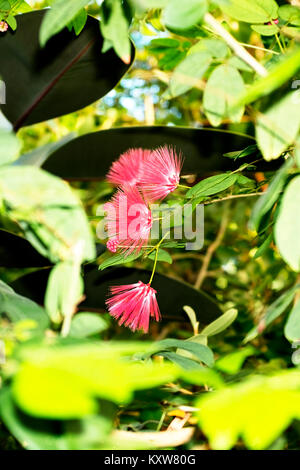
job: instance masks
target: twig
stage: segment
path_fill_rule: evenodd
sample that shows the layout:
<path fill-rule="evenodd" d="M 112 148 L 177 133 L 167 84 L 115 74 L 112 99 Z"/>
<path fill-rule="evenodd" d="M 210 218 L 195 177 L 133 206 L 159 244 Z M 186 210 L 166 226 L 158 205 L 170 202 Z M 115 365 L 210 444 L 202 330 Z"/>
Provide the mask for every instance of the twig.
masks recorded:
<path fill-rule="evenodd" d="M 200 289 L 206 277 L 210 263 L 214 254 L 219 247 L 225 235 L 229 219 L 229 214 L 230 202 L 224 210 L 219 230 L 216 238 L 213 243 L 210 244 L 207 251 L 201 268 L 198 274 L 197 279 L 195 283 L 195 288 Z"/>
<path fill-rule="evenodd" d="M 215 203 L 222 202 L 235 199 L 250 197 L 255 197 L 262 196 L 265 194 L 262 192 L 256 192 L 258 193 L 243 194 L 233 195 L 227 196 L 223 198 L 216 199 L 209 201 L 203 203 L 203 205 L 210 205 Z"/>
<path fill-rule="evenodd" d="M 222 26 L 220 22 L 215 19 L 210 13 L 206 13 L 204 19 L 207 25 L 209 25 L 214 31 L 216 33 L 225 40 L 225 41 L 234 52 L 239 57 L 246 63 L 259 75 L 263 77 L 267 76 L 268 73 L 264 66 L 259 63 L 230 33 Z"/>

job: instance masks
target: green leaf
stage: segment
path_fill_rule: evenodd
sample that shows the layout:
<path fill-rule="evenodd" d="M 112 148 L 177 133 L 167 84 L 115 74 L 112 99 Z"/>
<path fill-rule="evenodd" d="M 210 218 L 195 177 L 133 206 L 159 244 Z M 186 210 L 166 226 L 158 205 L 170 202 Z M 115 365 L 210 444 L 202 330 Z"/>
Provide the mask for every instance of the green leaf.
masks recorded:
<path fill-rule="evenodd" d="M 169 0 L 169 1 L 163 13 L 163 20 L 166 26 L 175 29 L 182 30 L 187 29 L 193 26 L 201 21 L 208 8 L 206 0 L 189 0 L 188 2 L 184 2 L 180 0 Z"/>
<path fill-rule="evenodd" d="M 57 0 L 52 4 L 52 8 L 47 12 L 42 24 L 40 31 L 40 42 L 43 48 L 47 42 L 50 38 L 59 32 L 75 19 L 78 14 L 82 8 L 86 6 L 89 2 L 89 0 Z"/>
<path fill-rule="evenodd" d="M 228 0 L 230 1 L 220 5 L 220 6 L 225 13 L 231 17 L 237 20 L 242 21 L 249 23 L 265 23 L 270 21 L 273 19 L 277 19 L 278 15 L 278 7 L 277 3 L 273 0 Z"/>
<path fill-rule="evenodd" d="M 154 49 L 158 49 L 175 48 L 179 48 L 180 46 L 180 41 L 176 39 L 170 38 L 156 38 L 158 39 L 153 39 L 150 44 L 149 47 L 150 50 Z"/>
<path fill-rule="evenodd" d="M 290 313 L 287 321 L 285 325 L 284 332 L 286 338 L 291 342 L 292 342 L 300 340 L 300 302 L 298 301 Z"/>
<path fill-rule="evenodd" d="M 251 341 L 257 337 L 260 334 L 273 322 L 282 314 L 283 314 L 293 301 L 295 294 L 299 288 L 299 285 L 290 289 L 280 296 L 273 304 L 269 306 L 264 316 L 261 320 L 258 326 L 254 328 L 249 332 L 244 340 L 244 343 Z"/>
<path fill-rule="evenodd" d="M 216 361 L 215 367 L 219 370 L 225 373 L 234 375 L 240 372 L 245 360 L 250 357 L 258 353 L 252 346 L 249 346 L 229 354 L 222 357 Z"/>
<path fill-rule="evenodd" d="M 122 60 L 124 63 L 129 64 L 131 60 L 131 43 L 129 39 L 129 23 L 122 4 L 120 0 L 107 0 L 102 6 L 102 17 L 100 25 L 102 33 L 104 37 L 114 49 L 117 54 Z M 108 48 L 104 45 L 105 50 L 108 50 Z"/>
<path fill-rule="evenodd" d="M 218 390 L 211 394 L 206 394 L 197 401 L 195 406 L 199 408 L 198 416 L 201 429 L 208 437 L 212 449 L 225 450 L 232 448 L 241 436 L 247 448 L 257 450 L 266 449 L 281 435 L 294 419 L 300 419 L 300 384 L 299 373 L 296 369 L 277 373 L 269 377 L 252 377 L 239 384 Z"/>
<path fill-rule="evenodd" d="M 153 347 L 152 354 L 157 354 L 163 351 L 176 348 L 177 349 L 182 349 L 191 353 L 200 361 L 212 368 L 214 364 L 213 352 L 208 347 L 200 343 L 189 341 L 180 340 L 172 339 L 167 339 L 157 342 Z"/>
<path fill-rule="evenodd" d="M 231 56 L 227 62 L 228 64 L 229 65 L 239 70 L 252 73 L 253 72 L 252 68 L 243 61 L 243 60 L 236 56 Z"/>
<path fill-rule="evenodd" d="M 179 373 L 178 369 L 170 364 L 148 364 L 133 362 L 121 356 L 131 349 L 138 351 L 142 347 L 132 344 L 118 349 L 112 342 L 107 348 L 90 343 L 85 343 L 77 345 L 52 346 L 48 348 L 37 347 L 23 352 L 25 360 L 14 378 L 13 387 L 13 395 L 16 402 L 23 411 L 33 416 L 54 419 L 78 419 L 90 414 L 98 413 L 98 397 L 121 404 L 132 401 L 134 391 L 158 386 L 175 380 Z"/>
<path fill-rule="evenodd" d="M 86 24 L 88 16 L 87 13 L 87 11 L 83 8 L 76 16 L 71 22 L 69 25 L 69 28 L 74 28 L 75 34 L 78 36 L 82 31 Z"/>
<path fill-rule="evenodd" d="M 17 159 L 21 148 L 21 144 L 18 138 L 13 133 L 2 130 L 0 130 L 0 165 L 5 165 Z"/>
<path fill-rule="evenodd" d="M 167 263 L 172 264 L 173 261 L 171 255 L 166 251 L 162 249 L 159 249 L 158 254 L 158 261 Z M 148 254 L 148 258 L 152 260 L 155 260 L 156 253 L 154 252 L 152 252 L 149 256 Z"/>
<path fill-rule="evenodd" d="M 270 25 L 252 25 L 251 28 L 252 29 L 263 36 L 272 36 L 276 34 L 280 31 L 278 27 L 276 25 L 272 25 L 272 24 Z"/>
<path fill-rule="evenodd" d="M 15 32 L 9 31 L 0 37 L 0 76 L 6 84 L 6 105 L 2 107 L 2 111 L 16 129 L 74 112 L 85 107 L 99 99 L 114 88 L 128 68 L 113 52 L 106 55 L 100 54 L 99 47 L 103 40 L 100 32 L 98 20 L 88 16 L 87 25 L 78 37 L 66 28 L 48 43 L 45 48 L 41 49 L 38 36 L 41 24 L 44 18 L 52 10 L 40 10 L 18 16 L 18 27 Z M 63 5 L 76 2 L 67 2 L 63 1 Z"/>
<path fill-rule="evenodd" d="M 235 105 L 237 97 L 243 93 L 245 89 L 245 85 L 242 77 L 236 69 L 228 65 L 219 65 L 210 76 L 204 91 L 203 102 L 204 110 L 211 124 L 216 127 L 220 125 L 224 119 L 228 118 L 233 122 L 240 122 L 244 113 L 244 105 Z"/>
<path fill-rule="evenodd" d="M 300 67 L 300 48 L 297 48 L 290 53 L 285 60 L 282 61 L 276 66 L 270 70 L 267 76 L 258 80 L 249 88 L 245 92 L 238 100 L 237 103 L 246 105 L 251 103 L 255 101 L 264 96 L 268 95 L 281 86 L 288 82 L 290 78 L 294 76 Z"/>
<path fill-rule="evenodd" d="M 300 26 L 300 8 L 295 6 L 289 5 L 283 5 L 279 7 L 279 15 L 282 19 L 290 24 L 298 26 Z"/>
<path fill-rule="evenodd" d="M 55 264 L 57 265 L 51 271 L 46 291 L 45 304 L 47 310 L 53 322 L 58 324 L 62 320 L 62 316 L 71 318 L 78 304 L 82 298 L 84 288 L 80 270 L 80 259 L 76 261 L 66 261 Z"/>
<path fill-rule="evenodd" d="M 18 221 L 22 228 L 25 236 L 35 247 L 39 252 L 54 262 L 61 260 L 72 259 L 80 252 L 81 260 L 90 260 L 95 258 L 95 251 L 94 242 L 86 215 L 80 202 L 66 183 L 38 168 L 29 166 L 0 168 L 0 199 L 5 206 L 5 214 L 9 217 Z"/>
<path fill-rule="evenodd" d="M 230 187 L 236 182 L 237 176 L 236 174 L 221 174 L 219 175 L 215 175 L 211 177 L 205 179 L 201 181 L 189 190 L 186 195 L 187 198 L 202 197 L 207 197 L 224 191 Z"/>
<path fill-rule="evenodd" d="M 297 165 L 300 169 L 300 137 L 298 137 L 296 144 L 295 153 L 295 157 L 297 164 Z"/>
<path fill-rule="evenodd" d="M 280 157 L 285 150 L 295 141 L 300 128 L 300 118 L 298 98 L 296 91 L 288 94 L 277 103 L 276 103 L 264 113 L 259 115 L 256 125 L 256 136 L 258 145 L 265 159 L 269 161 Z"/>
<path fill-rule="evenodd" d="M 189 306 L 184 306 L 183 309 L 188 316 L 194 331 L 198 330 L 199 323 L 197 319 L 196 313 L 195 313 L 194 309 L 193 309 Z"/>
<path fill-rule="evenodd" d="M 96 314 L 92 313 L 78 313 L 72 320 L 70 329 L 69 336 L 73 338 L 83 338 L 97 334 L 106 330 L 108 326 L 107 322 L 100 316 Z"/>
<path fill-rule="evenodd" d="M 187 357 L 185 357 L 181 355 L 174 352 L 161 352 L 160 355 L 165 358 L 182 368 L 183 370 L 187 371 L 191 371 L 199 369 L 201 370 L 204 368 L 199 363 Z"/>
<path fill-rule="evenodd" d="M 263 218 L 273 207 L 278 200 L 285 186 L 286 181 L 289 176 L 289 172 L 292 167 L 294 163 L 292 158 L 289 158 L 275 175 L 271 181 L 267 191 L 259 198 L 255 206 L 251 216 L 249 224 L 252 229 L 259 232 L 261 222 Z"/>
<path fill-rule="evenodd" d="M 205 38 L 203 39 L 202 39 L 190 48 L 188 54 L 191 54 L 202 51 L 208 51 L 212 56 L 213 57 L 222 59 L 226 58 L 229 53 L 229 49 L 225 42 L 219 39 L 210 38 L 210 39 Z"/>
<path fill-rule="evenodd" d="M 57 432 L 57 422 L 48 420 L 49 421 L 38 420 L 27 415 L 21 413 L 19 408 L 15 405 L 12 395 L 11 387 L 7 387 L 1 390 L 0 401 L 0 409 L 1 419 L 12 434 L 20 443 L 25 450 L 39 450 L 43 451 L 48 450 L 70 450 L 63 434 Z"/>
<path fill-rule="evenodd" d="M 245 149 L 239 151 L 229 152 L 224 154 L 223 156 L 228 158 L 237 159 L 246 157 L 253 154 L 254 152 L 255 154 L 258 150 L 256 145 L 252 145 L 250 146 L 249 146 Z"/>
<path fill-rule="evenodd" d="M 6 19 L 6 21 L 13 31 L 15 31 L 17 28 L 17 22 L 14 16 L 10 14 Z"/>
<path fill-rule="evenodd" d="M 201 335 L 208 336 L 208 337 L 216 335 L 220 333 L 226 329 L 234 322 L 237 317 L 238 313 L 238 310 L 232 308 L 226 312 L 220 317 L 216 320 L 207 326 L 201 331 Z"/>
<path fill-rule="evenodd" d="M 300 225 L 300 221 L 297 216 L 300 202 L 300 176 L 296 176 L 289 184 L 285 191 L 280 208 L 279 214 L 276 221 L 275 228 L 275 240 L 281 255 L 291 268 L 298 272 L 300 269 L 300 240 L 299 235 Z"/>
<path fill-rule="evenodd" d="M 32 301 L 15 293 L 9 286 L 0 280 L 0 314 L 5 313 L 12 322 L 16 323 L 25 320 L 30 319 L 34 321 L 38 330 L 45 330 L 49 325 L 49 318 L 44 309 Z"/>
<path fill-rule="evenodd" d="M 171 78 L 170 85 L 170 89 L 172 97 L 176 97 L 190 90 L 191 88 L 196 87 L 199 81 L 204 75 L 208 69 L 210 65 L 212 60 L 212 56 L 208 51 L 204 50 L 204 51 L 199 52 L 188 55 L 176 68 Z"/>
<path fill-rule="evenodd" d="M 114 255 L 103 261 L 99 266 L 99 270 L 103 271 L 109 267 L 125 264 L 132 262 L 139 258 L 142 254 L 143 253 L 138 253 L 140 254 L 131 254 L 127 256 L 123 255 L 125 254 L 120 254 Z"/>

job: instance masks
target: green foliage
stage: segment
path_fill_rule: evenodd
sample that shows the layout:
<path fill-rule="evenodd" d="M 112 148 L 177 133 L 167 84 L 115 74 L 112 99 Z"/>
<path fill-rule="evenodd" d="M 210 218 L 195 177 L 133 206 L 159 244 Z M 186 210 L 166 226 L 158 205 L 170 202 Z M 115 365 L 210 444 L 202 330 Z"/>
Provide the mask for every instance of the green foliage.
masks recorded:
<path fill-rule="evenodd" d="M 231 66 L 225 65 L 221 65 L 216 68 L 210 76 L 205 89 L 203 100 L 204 110 L 211 124 L 216 127 L 220 125 L 227 118 L 233 122 L 240 122 L 244 113 L 244 106 L 233 106 L 233 104 L 236 100 L 236 98 L 242 94 L 245 88 L 244 82 L 239 72 Z"/>
<path fill-rule="evenodd" d="M 189 2 L 183 2 L 179 0 L 169 0 L 164 11 L 163 19 L 166 26 L 172 29 L 184 30 L 189 28 L 198 23 L 203 17 L 207 10 L 207 0 L 189 0 Z"/>
<path fill-rule="evenodd" d="M 12 162 L 17 159 L 20 151 L 21 144 L 17 137 L 12 133 L 0 129 L 0 139 L 1 143 L 0 154 L 0 165 L 5 165 Z"/>
<path fill-rule="evenodd" d="M 229 0 L 228 5 L 226 1 L 223 6 L 221 3 L 221 7 L 226 14 L 235 19 L 241 21 L 249 23 L 265 23 L 277 18 L 278 16 L 278 7 L 277 3 L 273 0 Z"/>
<path fill-rule="evenodd" d="M 224 191 L 232 186 L 236 182 L 237 178 L 237 174 L 220 174 L 207 178 L 191 188 L 186 195 L 189 198 L 199 197 L 203 198 L 214 195 L 220 192 Z"/>
<path fill-rule="evenodd" d="M 284 194 L 278 217 L 276 221 L 275 230 L 275 238 L 277 245 L 284 260 L 297 272 L 300 270 L 300 244 L 298 234 L 298 218 L 296 216 L 300 201 L 300 176 L 296 176 L 289 184 Z"/>

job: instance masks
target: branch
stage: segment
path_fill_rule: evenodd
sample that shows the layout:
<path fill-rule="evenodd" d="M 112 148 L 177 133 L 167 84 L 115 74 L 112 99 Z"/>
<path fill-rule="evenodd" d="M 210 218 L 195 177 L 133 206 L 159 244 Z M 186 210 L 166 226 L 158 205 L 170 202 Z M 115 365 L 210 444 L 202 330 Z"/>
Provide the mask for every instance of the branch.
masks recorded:
<path fill-rule="evenodd" d="M 206 24 L 210 26 L 216 34 L 223 38 L 225 41 L 234 52 L 239 57 L 246 63 L 259 75 L 263 77 L 267 76 L 268 73 L 264 66 L 259 63 L 230 33 L 209 13 L 206 13 L 204 19 Z"/>

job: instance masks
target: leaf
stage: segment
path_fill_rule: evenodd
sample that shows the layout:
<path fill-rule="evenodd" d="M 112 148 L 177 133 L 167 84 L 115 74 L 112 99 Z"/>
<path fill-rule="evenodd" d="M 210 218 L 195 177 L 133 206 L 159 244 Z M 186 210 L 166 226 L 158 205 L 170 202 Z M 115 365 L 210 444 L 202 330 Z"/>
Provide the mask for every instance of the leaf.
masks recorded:
<path fill-rule="evenodd" d="M 7 103 L 1 107 L 4 114 L 16 129 L 67 114 L 82 108 L 96 101 L 114 88 L 128 67 L 124 65 L 112 51 L 106 54 L 100 54 L 102 39 L 99 29 L 99 23 L 96 19 L 89 17 L 85 28 L 80 36 L 76 37 L 66 29 L 50 40 L 44 49 L 39 48 L 39 32 L 41 24 L 46 14 L 51 13 L 44 10 L 23 14 L 18 17 L 18 28 L 16 32 L 8 32 L 0 37 L 0 74 L 6 85 Z"/>
<path fill-rule="evenodd" d="M 185 157 L 182 174 L 192 174 L 197 173 L 200 177 L 210 172 L 218 172 L 231 171 L 238 168 L 237 164 L 226 159 L 220 158 L 220 156 L 232 149 L 245 148 L 254 142 L 244 136 L 236 135 L 218 130 L 196 129 L 166 126 L 142 126 L 140 127 L 130 127 L 116 128 L 80 136 L 61 147 L 52 154 L 43 165 L 44 169 L 65 179 L 80 180 L 97 180 L 105 177 L 113 161 L 120 155 L 132 147 L 133 143 L 137 147 L 154 149 L 160 146 L 170 145 L 181 151 Z M 257 171 L 272 171 L 280 166 L 281 162 L 269 163 L 262 161 L 257 164 Z M 103 149 L 99 157 L 99 148 Z M 88 147 L 89 153 L 85 152 Z M 84 153 L 85 158 L 81 158 Z"/>
<path fill-rule="evenodd" d="M 18 156 L 21 148 L 21 144 L 18 138 L 13 133 L 5 131 L 0 129 L 0 166 L 8 164 L 14 161 Z"/>
<path fill-rule="evenodd" d="M 300 340 L 300 305 L 299 301 L 298 301 L 290 313 L 287 321 L 285 325 L 284 332 L 285 337 L 291 342 L 292 342 Z"/>
<path fill-rule="evenodd" d="M 295 156 L 296 162 L 298 167 L 300 167 L 300 137 L 298 137 L 296 144 L 295 152 Z"/>
<path fill-rule="evenodd" d="M 194 332 L 198 330 L 199 323 L 197 319 L 196 313 L 195 312 L 192 308 L 188 306 L 184 306 L 183 309 L 188 316 L 194 331 Z"/>
<path fill-rule="evenodd" d="M 79 12 L 69 25 L 69 28 L 74 28 L 75 34 L 78 36 L 82 31 L 86 24 L 88 16 L 87 13 L 87 12 L 83 7 L 83 9 L 79 11 Z"/>
<path fill-rule="evenodd" d="M 275 240 L 282 257 L 291 268 L 298 272 L 300 269 L 300 241 L 298 229 L 300 230 L 300 223 L 299 218 L 295 215 L 297 215 L 300 202 L 300 176 L 296 176 L 289 184 L 286 189 L 284 194 L 275 226 Z"/>
<path fill-rule="evenodd" d="M 159 306 L 162 313 L 162 320 L 168 322 L 171 320 L 181 322 L 186 320 L 183 310 L 187 299 L 189 299 L 189 305 L 198 312 L 199 320 L 204 325 L 211 322 L 220 316 L 221 312 L 217 303 L 209 296 L 203 292 L 195 289 L 188 284 L 157 273 L 154 278 L 152 286 L 157 292 L 157 297 Z M 101 272 L 95 266 L 87 265 L 84 270 L 85 299 L 80 306 L 81 310 L 88 311 L 106 311 L 106 300 L 109 292 L 109 288 L 113 285 L 124 285 L 136 283 L 140 280 L 147 284 L 151 276 L 151 272 L 146 270 L 123 267 L 114 267 Z M 49 276 L 49 270 L 42 270 L 37 273 L 33 273 L 25 276 L 12 283 L 13 288 L 22 294 L 26 292 L 26 295 L 36 301 L 42 303 Z"/>
<path fill-rule="evenodd" d="M 208 336 L 208 337 L 216 335 L 220 333 L 226 329 L 234 322 L 237 317 L 238 313 L 238 310 L 232 308 L 226 312 L 213 322 L 207 326 L 201 331 L 201 335 Z"/>
<path fill-rule="evenodd" d="M 239 384 L 218 390 L 211 394 L 206 394 L 197 401 L 195 406 L 199 408 L 198 416 L 201 429 L 208 437 L 212 449 L 225 450 L 232 448 L 241 436 L 247 448 L 255 450 L 266 449 L 281 435 L 294 419 L 300 419 L 300 390 L 299 373 L 296 369 L 289 371 L 280 372 L 268 377 L 252 377 Z"/>
<path fill-rule="evenodd" d="M 15 18 L 15 17 L 10 14 L 6 19 L 7 24 L 8 24 L 13 31 L 15 31 L 17 28 L 17 22 Z"/>
<path fill-rule="evenodd" d="M 202 197 L 206 198 L 205 197 L 213 195 L 224 191 L 230 187 L 236 182 L 237 176 L 236 174 L 222 174 L 218 175 L 215 175 L 211 177 L 205 179 L 201 181 L 190 189 L 186 194 L 186 198 Z"/>
<path fill-rule="evenodd" d="M 279 15 L 282 19 L 290 24 L 298 26 L 300 26 L 300 8 L 295 6 L 289 5 L 283 5 L 279 7 Z"/>
<path fill-rule="evenodd" d="M 46 267 L 50 265 L 49 261 L 38 253 L 25 238 L 16 235 L 4 230 L 0 230 L 0 267 L 17 269 Z"/>
<path fill-rule="evenodd" d="M 48 421 L 36 419 L 22 413 L 13 400 L 11 388 L 7 387 L 1 390 L 0 401 L 0 410 L 1 418 L 11 433 L 20 443 L 25 450 L 56 450 L 60 449 L 69 450 L 65 437 L 62 433 L 57 433 L 57 422 L 48 420 Z"/>
<path fill-rule="evenodd" d="M 263 36 L 272 36 L 276 34 L 280 31 L 278 27 L 275 25 L 269 24 L 271 25 L 253 25 L 252 24 L 251 29 Z"/>
<path fill-rule="evenodd" d="M 280 157 L 285 150 L 295 141 L 300 128 L 300 121 L 299 104 L 295 92 L 293 92 L 288 94 L 270 108 L 264 113 L 259 115 L 256 125 L 256 135 L 258 145 L 264 157 L 268 161 Z"/>
<path fill-rule="evenodd" d="M 278 15 L 278 7 L 277 3 L 273 0 L 228 0 L 230 1 L 220 5 L 220 6 L 225 13 L 231 17 L 239 21 L 243 21 L 249 23 L 265 23 L 270 21 L 273 19 L 277 19 Z"/>
<path fill-rule="evenodd" d="M 89 2 L 89 0 L 55 0 L 50 10 L 48 10 L 42 23 L 40 30 L 40 42 L 43 47 L 51 37 L 58 33 L 70 23 L 74 20 L 82 8 L 86 6 Z"/>
<path fill-rule="evenodd" d="M 256 145 L 252 145 L 250 146 L 249 146 L 245 149 L 239 151 L 229 152 L 223 155 L 224 157 L 236 159 L 247 157 L 247 156 L 252 155 L 258 151 L 256 150 L 258 150 Z"/>
<path fill-rule="evenodd" d="M 51 271 L 47 287 L 45 299 L 45 306 L 49 315 L 54 323 L 60 323 L 63 317 L 71 318 L 77 306 L 82 299 L 84 288 L 80 270 L 80 258 L 75 261 L 66 261 L 58 263 L 55 266 Z"/>
<path fill-rule="evenodd" d="M 216 127 L 220 125 L 224 119 L 228 118 L 231 122 L 240 122 L 244 113 L 244 106 L 235 106 L 236 98 L 242 94 L 245 88 L 244 82 L 239 72 L 234 68 L 228 65 L 219 65 L 210 76 L 204 91 L 203 104 L 206 115 L 212 125 Z"/>
<path fill-rule="evenodd" d="M 126 16 L 123 4 L 118 0 L 107 0 L 102 6 L 102 16 L 100 24 L 102 34 L 106 41 L 103 46 L 105 51 L 112 47 L 125 64 L 130 64 L 131 60 L 131 43 L 129 39 L 129 22 Z M 109 47 L 105 47 L 108 43 Z"/>
<path fill-rule="evenodd" d="M 162 49 L 164 50 L 166 48 L 179 48 L 180 46 L 180 41 L 176 39 L 170 38 L 155 38 L 157 39 L 153 39 L 150 44 L 149 47 L 150 50 L 155 49 Z"/>
<path fill-rule="evenodd" d="M 171 264 L 172 264 L 173 261 L 171 256 L 166 250 L 160 249 L 159 249 L 158 254 L 158 258 L 156 259 L 160 262 L 165 262 Z M 148 254 L 148 258 L 152 260 L 155 260 L 156 253 L 154 252 L 152 252 L 149 256 Z"/>
<path fill-rule="evenodd" d="M 114 255 L 103 261 L 99 266 L 99 270 L 103 271 L 109 267 L 116 266 L 129 263 L 134 261 L 139 258 L 142 254 L 143 253 L 135 254 L 134 253 L 127 256 L 123 255 L 125 254 L 120 254 Z"/>
<path fill-rule="evenodd" d="M 191 54 L 202 51 L 206 51 L 210 53 L 213 57 L 223 59 L 221 58 L 226 58 L 229 53 L 229 49 L 225 42 L 219 39 L 209 38 L 210 39 L 204 38 L 198 42 L 190 48 L 188 54 Z"/>
<path fill-rule="evenodd" d="M 191 341 L 178 340 L 174 339 L 167 339 L 155 343 L 153 347 L 152 354 L 156 354 L 167 350 L 176 348 L 177 349 L 182 349 L 191 353 L 200 361 L 210 367 L 214 366 L 214 360 L 212 351 L 206 346 L 202 344 Z"/>
<path fill-rule="evenodd" d="M 273 207 L 278 200 L 285 186 L 287 178 L 288 178 L 290 169 L 291 169 L 294 163 L 292 158 L 289 158 L 275 175 L 272 180 L 269 186 L 267 191 L 260 197 L 253 210 L 249 224 L 252 229 L 259 232 L 260 225 L 263 218 Z"/>
<path fill-rule="evenodd" d="M 260 334 L 273 322 L 282 314 L 283 314 L 293 301 L 296 292 L 299 288 L 299 285 L 290 289 L 280 296 L 273 304 L 269 306 L 264 316 L 261 320 L 258 326 L 254 328 L 249 332 L 244 340 L 244 343 L 251 341 L 257 337 Z"/>
<path fill-rule="evenodd" d="M 187 371 L 201 370 L 203 367 L 197 362 L 187 357 L 185 357 L 181 355 L 174 352 L 161 352 L 160 355 L 173 363 L 177 365 L 184 370 Z"/>
<path fill-rule="evenodd" d="M 33 320 L 36 324 L 36 328 L 38 331 L 45 330 L 49 325 L 49 318 L 44 309 L 35 303 L 28 299 L 19 295 L 11 288 L 6 284 L 0 280 L 0 314 L 5 313 L 12 322 L 16 323 L 25 320 L 29 319 Z"/>
<path fill-rule="evenodd" d="M 238 374 L 243 366 L 244 362 L 247 358 L 257 354 L 257 350 L 255 350 L 251 345 L 242 349 L 229 354 L 222 357 L 216 361 L 215 367 L 219 370 L 225 373 L 233 375 Z"/>
<path fill-rule="evenodd" d="M 59 260 L 73 259 L 76 253 L 80 250 L 81 260 L 92 260 L 95 256 L 94 242 L 86 216 L 81 204 L 68 185 L 59 179 L 35 167 L 26 166 L 22 167 L 4 167 L 0 169 L 0 196 L 2 203 L 7 207 L 6 216 L 18 221 L 24 231 L 24 235 L 42 255 L 46 256 L 55 263 Z"/>
<path fill-rule="evenodd" d="M 79 313 L 75 315 L 72 321 L 69 334 L 69 337 L 76 338 L 83 338 L 91 336 L 102 332 L 106 330 L 108 326 L 107 322 L 100 316 L 96 314 L 92 313 Z"/>
<path fill-rule="evenodd" d="M 246 105 L 251 103 L 255 101 L 264 96 L 271 94 L 275 90 L 283 85 L 288 82 L 290 78 L 294 76 L 300 67 L 300 48 L 295 48 L 286 58 L 268 72 L 270 73 L 267 76 L 258 80 L 249 88 L 245 92 L 237 101 L 237 104 L 242 104 Z"/>
<path fill-rule="evenodd" d="M 183 30 L 191 27 L 201 21 L 208 8 L 206 0 L 190 0 L 187 2 L 183 2 L 179 0 L 169 0 L 164 10 L 163 15 L 163 20 L 166 26 L 175 29 Z"/>
<path fill-rule="evenodd" d="M 199 52 L 188 55 L 176 68 L 171 78 L 170 83 L 170 91 L 173 98 L 185 93 L 191 89 L 191 88 L 196 87 L 199 81 L 204 75 L 208 69 L 210 65 L 212 60 L 212 56 L 208 51 L 204 50 L 204 51 Z"/>
<path fill-rule="evenodd" d="M 82 343 L 77 345 L 65 345 L 46 348 L 38 347 L 23 353 L 26 357 L 14 379 L 13 386 L 13 393 L 15 401 L 23 411 L 33 416 L 54 419 L 78 419 L 90 414 L 96 414 L 98 410 L 97 398 L 101 398 L 120 404 L 128 403 L 132 400 L 134 391 L 158 386 L 174 380 L 179 374 L 177 368 L 169 364 L 145 364 L 128 361 L 128 358 L 122 358 L 122 353 L 111 343 L 109 347 L 104 347 L 91 343 Z M 132 344 L 130 348 L 139 350 L 136 345 Z"/>

